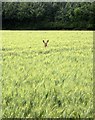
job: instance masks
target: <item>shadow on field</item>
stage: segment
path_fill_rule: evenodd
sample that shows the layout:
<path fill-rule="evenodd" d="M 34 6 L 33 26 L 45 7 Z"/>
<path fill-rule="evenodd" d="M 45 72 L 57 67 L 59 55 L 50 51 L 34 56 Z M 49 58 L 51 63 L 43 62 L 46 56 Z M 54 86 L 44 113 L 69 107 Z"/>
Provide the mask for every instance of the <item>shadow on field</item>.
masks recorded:
<path fill-rule="evenodd" d="M 2 48 L 2 50 L 4 53 L 4 55 L 8 55 L 17 56 L 29 56 L 30 54 L 31 58 L 38 55 L 42 55 L 49 54 L 60 53 L 65 52 L 72 51 L 76 52 L 74 51 L 80 50 L 80 48 L 70 48 L 64 47 L 62 48 L 55 48 L 57 49 L 54 48 L 42 50 L 35 50 L 20 48 L 12 48 L 14 49 L 10 48 Z"/>
<path fill-rule="evenodd" d="M 7 51 L 5 52 L 9 51 L 20 50 L 21 52 L 22 48 L 16 47 L 13 48 L 9 47 L 2 47 L 2 51 Z"/>
<path fill-rule="evenodd" d="M 42 50 L 38 50 L 40 51 L 28 49 L 28 51 L 26 48 L 26 50 L 22 48 L 23 49 L 19 48 L 12 48 L 14 49 L 10 48 L 2 48 L 2 50 L 3 52 L 7 52 L 6 56 L 7 55 L 18 56 L 25 56 L 26 54 L 26 56 L 30 54 L 31 55 L 35 56 L 38 55 L 42 55 L 49 54 L 58 53 L 59 52 L 60 53 L 68 51 L 74 50 L 74 48 L 67 48 L 63 47 L 65 48 L 60 48 L 52 49 L 54 48 L 47 50 L 49 49 Z"/>
<path fill-rule="evenodd" d="M 56 49 L 52 49 L 44 51 L 39 51 L 36 53 L 41 54 L 49 54 L 59 52 L 60 53 L 73 50 L 75 49 L 71 48 L 63 48 L 59 49 L 60 48 Z"/>
<path fill-rule="evenodd" d="M 11 51 L 13 49 L 11 48 L 2 48 L 2 51 Z"/>

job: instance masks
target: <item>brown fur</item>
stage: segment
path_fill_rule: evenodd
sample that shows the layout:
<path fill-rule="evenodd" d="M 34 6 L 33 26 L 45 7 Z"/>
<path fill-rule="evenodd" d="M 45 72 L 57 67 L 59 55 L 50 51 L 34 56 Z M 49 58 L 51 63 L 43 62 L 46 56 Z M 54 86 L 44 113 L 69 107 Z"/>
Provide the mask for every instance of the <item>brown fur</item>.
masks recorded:
<path fill-rule="evenodd" d="M 43 39 L 44 46 L 47 47 L 48 45 L 49 40 L 46 41 L 46 43 Z"/>

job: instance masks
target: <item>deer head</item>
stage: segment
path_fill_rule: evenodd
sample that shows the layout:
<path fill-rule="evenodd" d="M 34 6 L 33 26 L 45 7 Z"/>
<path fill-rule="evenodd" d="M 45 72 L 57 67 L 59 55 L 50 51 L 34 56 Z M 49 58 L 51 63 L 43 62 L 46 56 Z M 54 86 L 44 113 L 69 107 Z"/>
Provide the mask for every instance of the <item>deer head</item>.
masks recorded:
<path fill-rule="evenodd" d="M 47 47 L 49 45 L 47 45 L 49 41 L 48 39 L 46 42 L 43 40 L 44 46 Z"/>

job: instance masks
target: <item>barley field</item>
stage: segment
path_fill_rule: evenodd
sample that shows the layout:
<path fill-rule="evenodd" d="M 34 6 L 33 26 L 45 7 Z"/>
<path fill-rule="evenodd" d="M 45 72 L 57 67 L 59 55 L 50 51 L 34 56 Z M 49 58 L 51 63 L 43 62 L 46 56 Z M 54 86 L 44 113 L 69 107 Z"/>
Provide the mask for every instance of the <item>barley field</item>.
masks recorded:
<path fill-rule="evenodd" d="M 93 116 L 93 70 L 92 72 L 93 64 L 93 31 L 2 31 L 2 58 L 3 62 L 2 67 L 2 80 L 1 78 L 2 86 L 2 108 L 3 118 L 92 118 Z M 47 47 L 44 47 L 43 40 L 49 40 Z"/>

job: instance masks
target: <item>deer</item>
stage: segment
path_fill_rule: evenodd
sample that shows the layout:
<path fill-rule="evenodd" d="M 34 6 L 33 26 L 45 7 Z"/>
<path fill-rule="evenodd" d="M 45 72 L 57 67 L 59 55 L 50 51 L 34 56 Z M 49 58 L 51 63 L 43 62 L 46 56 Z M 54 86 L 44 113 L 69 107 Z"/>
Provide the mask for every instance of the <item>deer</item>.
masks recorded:
<path fill-rule="evenodd" d="M 47 47 L 48 45 L 49 40 L 46 41 L 46 43 L 43 39 L 44 46 Z"/>

